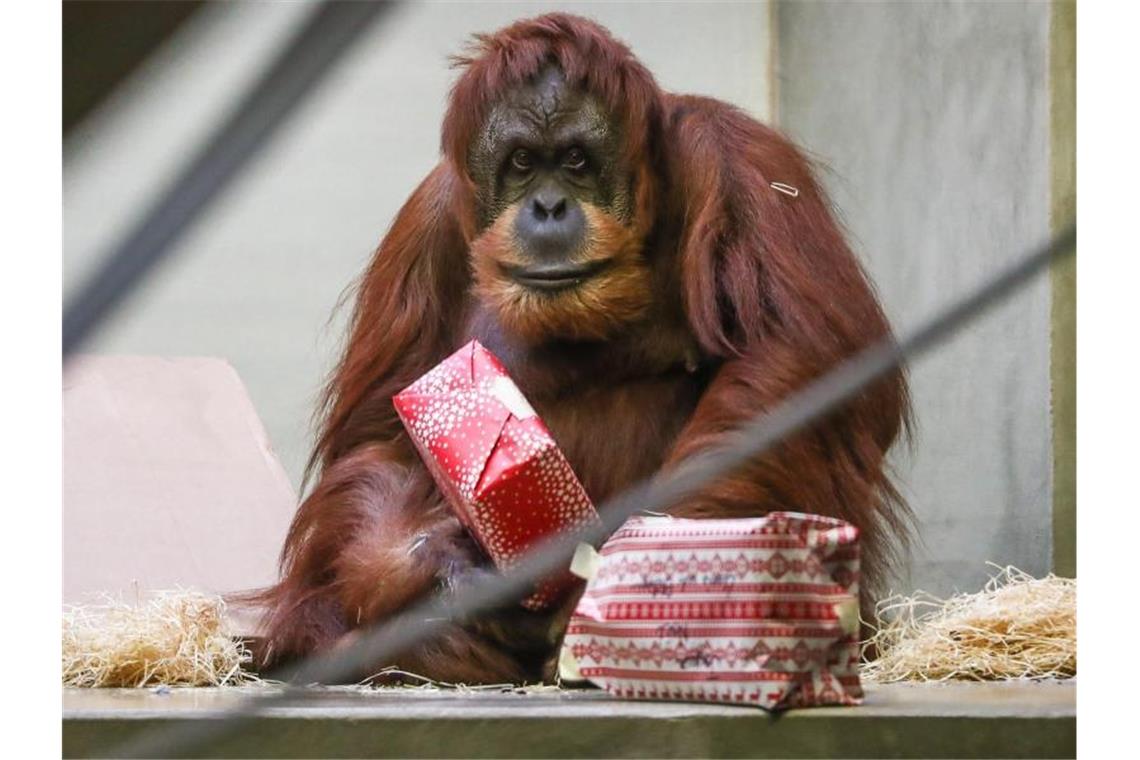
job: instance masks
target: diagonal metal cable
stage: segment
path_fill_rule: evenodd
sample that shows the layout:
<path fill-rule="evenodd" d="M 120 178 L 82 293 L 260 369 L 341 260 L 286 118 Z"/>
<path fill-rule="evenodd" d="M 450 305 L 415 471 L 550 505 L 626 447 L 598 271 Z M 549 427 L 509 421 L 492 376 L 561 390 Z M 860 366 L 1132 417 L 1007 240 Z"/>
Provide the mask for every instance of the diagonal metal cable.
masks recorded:
<path fill-rule="evenodd" d="M 450 622 L 461 621 L 524 597 L 538 579 L 566 567 L 579 542 L 599 543 L 630 516 L 640 511 L 665 511 L 712 480 L 727 475 L 787 437 L 818 420 L 897 367 L 931 349 L 1016 290 L 1056 259 L 1074 253 L 1077 232 L 1075 224 L 896 341 L 888 339 L 872 346 L 822 376 L 767 413 L 747 421 L 730 443 L 689 458 L 675 469 L 638 483 L 605 503 L 599 510 L 605 525 L 555 537 L 534 548 L 512 571 L 465 590 L 462 599 L 439 596 L 427 600 L 386 622 L 366 629 L 351 645 L 337 651 L 315 656 L 276 676 L 296 684 L 333 683 L 354 679 L 357 673 L 377 663 L 389 662 L 403 651 L 435 635 Z M 203 719 L 142 733 L 113 750 L 115 757 L 163 757 L 196 753 L 240 730 L 246 721 L 271 708 L 306 702 L 306 689 L 291 684 L 279 692 L 249 698 L 234 708 Z"/>
<path fill-rule="evenodd" d="M 63 354 L 65 358 L 81 346 L 155 265 L 168 255 L 176 241 L 248 163 L 366 29 L 396 3 L 382 2 L 323 2 L 315 7 L 306 21 L 227 118 L 137 224 L 108 253 L 105 264 L 82 287 L 66 308 L 63 320 Z"/>

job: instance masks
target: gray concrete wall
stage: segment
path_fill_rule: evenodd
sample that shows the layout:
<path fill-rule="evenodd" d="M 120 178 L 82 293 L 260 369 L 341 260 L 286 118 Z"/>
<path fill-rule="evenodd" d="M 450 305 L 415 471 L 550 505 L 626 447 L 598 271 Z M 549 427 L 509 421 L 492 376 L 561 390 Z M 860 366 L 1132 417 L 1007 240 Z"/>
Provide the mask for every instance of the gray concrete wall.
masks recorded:
<path fill-rule="evenodd" d="M 769 3 L 504 3 L 408 3 L 377 25 L 257 161 L 191 231 L 171 261 L 149 279 L 89 349 L 94 352 L 221 356 L 231 361 L 246 384 L 285 467 L 297 485 L 310 445 L 309 418 L 320 383 L 335 356 L 342 320 L 329 318 L 342 291 L 359 272 L 401 203 L 438 159 L 438 127 L 453 76 L 447 61 L 474 31 L 491 31 L 518 18 L 558 8 L 595 17 L 631 46 L 667 88 L 729 99 L 763 119 L 769 114 Z M 308 8 L 296 3 L 217 4 L 174 42 L 65 148 L 65 289 L 70 292 L 97 263 L 99 254 L 160 189 L 243 86 L 254 78 L 259 60 L 282 44 Z"/>
<path fill-rule="evenodd" d="M 777 9 L 779 121 L 782 128 L 812 151 L 826 169 L 825 180 L 897 328 L 913 325 L 947 299 L 985 278 L 1049 233 L 1048 3 L 903 3 L 780 2 Z M 913 452 L 897 451 L 897 468 L 917 514 L 921 543 L 915 546 L 911 576 L 899 584 L 940 593 L 977 588 L 987 575 L 986 561 L 1016 565 L 1034 575 L 1050 571 L 1051 489 L 1048 278 L 1041 278 L 1011 301 L 911 369 L 918 428 Z"/>

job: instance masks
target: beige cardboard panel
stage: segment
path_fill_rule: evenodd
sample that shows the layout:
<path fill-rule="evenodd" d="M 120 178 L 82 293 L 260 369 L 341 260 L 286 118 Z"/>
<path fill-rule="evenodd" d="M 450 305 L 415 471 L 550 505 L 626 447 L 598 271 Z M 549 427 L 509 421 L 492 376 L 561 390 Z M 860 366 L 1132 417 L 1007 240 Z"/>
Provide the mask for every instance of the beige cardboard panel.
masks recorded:
<path fill-rule="evenodd" d="M 295 494 L 240 379 L 229 364 L 217 358 L 170 358 L 135 356 L 83 356 L 67 366 L 64 378 L 64 591 L 65 602 L 91 601 L 91 592 L 125 593 L 181 587 L 221 593 L 265 585 L 276 577 L 276 560 L 295 505 Z"/>

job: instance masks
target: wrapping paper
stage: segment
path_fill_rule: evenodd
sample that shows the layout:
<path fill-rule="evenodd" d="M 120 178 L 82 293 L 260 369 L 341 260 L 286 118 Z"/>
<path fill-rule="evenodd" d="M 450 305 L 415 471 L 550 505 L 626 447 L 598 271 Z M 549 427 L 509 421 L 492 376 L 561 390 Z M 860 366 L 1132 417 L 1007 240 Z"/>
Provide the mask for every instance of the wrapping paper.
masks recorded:
<path fill-rule="evenodd" d="M 557 531 L 574 530 L 599 520 L 591 501 L 543 423 L 496 358 L 476 341 L 470 342 L 393 398 L 395 408 L 431 473 L 459 517 L 498 568 L 509 569 L 532 546 Z M 523 605 L 531 610 L 549 606 L 578 581 L 568 573 L 544 580 Z"/>
<path fill-rule="evenodd" d="M 564 678 L 582 677 L 623 698 L 745 703 L 771 709 L 831 704 L 858 704 L 863 696 L 858 675 L 858 597 L 859 557 L 856 527 L 838 520 L 799 513 L 779 512 L 755 519 L 698 520 L 634 516 L 591 558 L 591 547 L 580 547 L 574 570 L 590 579 L 570 622 L 562 651 L 561 668 Z"/>

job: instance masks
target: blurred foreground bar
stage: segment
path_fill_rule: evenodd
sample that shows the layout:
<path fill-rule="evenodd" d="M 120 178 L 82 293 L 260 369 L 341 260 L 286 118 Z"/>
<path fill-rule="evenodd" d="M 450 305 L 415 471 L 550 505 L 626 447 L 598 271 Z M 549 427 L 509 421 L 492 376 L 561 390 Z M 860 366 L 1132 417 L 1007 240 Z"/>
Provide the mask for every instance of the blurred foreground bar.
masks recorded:
<path fill-rule="evenodd" d="M 800 758 L 841 757 L 1075 757 L 1076 745 L 1075 682 L 1040 682 L 870 685 L 864 706 L 853 708 L 813 708 L 772 716 L 753 708 L 703 704 L 617 701 L 596 690 L 507 693 L 314 688 L 304 706 L 271 708 L 244 726 L 240 732 L 208 750 L 214 757 L 777 757 Z M 246 695 L 272 691 L 268 688 L 174 689 L 162 695 L 148 690 L 111 689 L 105 690 L 64 689 L 63 757 L 83 757 L 104 752 L 143 730 L 211 719 Z"/>

